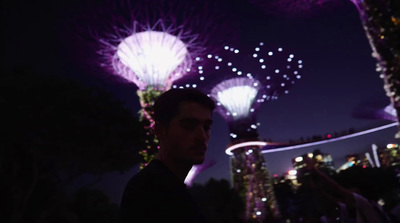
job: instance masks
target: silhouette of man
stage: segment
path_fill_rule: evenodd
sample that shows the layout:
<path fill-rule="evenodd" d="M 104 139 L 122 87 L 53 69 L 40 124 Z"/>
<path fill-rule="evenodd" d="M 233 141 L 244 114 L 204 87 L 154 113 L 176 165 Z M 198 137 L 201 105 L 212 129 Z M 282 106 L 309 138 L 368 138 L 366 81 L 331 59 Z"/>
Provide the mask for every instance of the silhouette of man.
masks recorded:
<path fill-rule="evenodd" d="M 210 130 L 212 123 L 212 113 L 215 108 L 214 102 L 207 96 L 201 92 L 195 89 L 171 89 L 158 97 L 154 105 L 154 132 L 160 143 L 160 148 L 155 159 L 153 160 L 137 174 L 133 176 L 126 186 L 121 203 L 121 217 L 123 223 L 131 222 L 207 222 L 197 209 L 195 204 L 191 198 L 184 183 L 187 174 L 194 164 L 201 164 L 204 160 L 210 135 Z"/>

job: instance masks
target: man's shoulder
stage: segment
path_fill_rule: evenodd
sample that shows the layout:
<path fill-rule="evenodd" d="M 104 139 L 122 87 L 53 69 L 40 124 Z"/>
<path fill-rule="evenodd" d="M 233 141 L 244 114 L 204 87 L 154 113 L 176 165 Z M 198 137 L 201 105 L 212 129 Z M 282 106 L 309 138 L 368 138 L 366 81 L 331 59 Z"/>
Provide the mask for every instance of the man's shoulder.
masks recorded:
<path fill-rule="evenodd" d="M 140 191 L 142 192 L 153 187 L 157 184 L 157 174 L 152 172 L 151 170 L 143 169 L 136 174 L 128 181 L 127 186 L 127 190 L 128 188 L 135 191 Z"/>
<path fill-rule="evenodd" d="M 168 187 L 169 181 L 170 181 L 170 177 L 168 173 L 165 169 L 157 160 L 151 162 L 151 163 L 136 174 L 129 180 L 126 186 L 126 190 L 139 193 L 144 193 L 147 191 L 157 190 L 157 191 L 162 189 Z"/>

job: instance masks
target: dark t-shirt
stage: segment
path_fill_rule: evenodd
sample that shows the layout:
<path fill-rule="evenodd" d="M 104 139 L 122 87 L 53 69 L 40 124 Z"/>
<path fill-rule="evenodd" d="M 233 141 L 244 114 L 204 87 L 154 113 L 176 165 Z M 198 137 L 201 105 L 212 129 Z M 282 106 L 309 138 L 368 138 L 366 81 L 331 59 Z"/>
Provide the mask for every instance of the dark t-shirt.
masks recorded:
<path fill-rule="evenodd" d="M 121 202 L 121 215 L 122 223 L 145 222 L 207 222 L 198 211 L 195 204 L 190 195 L 184 183 L 180 181 L 176 175 L 172 172 L 159 160 L 153 160 L 141 171 L 133 177 L 131 178 L 126 187 Z"/>

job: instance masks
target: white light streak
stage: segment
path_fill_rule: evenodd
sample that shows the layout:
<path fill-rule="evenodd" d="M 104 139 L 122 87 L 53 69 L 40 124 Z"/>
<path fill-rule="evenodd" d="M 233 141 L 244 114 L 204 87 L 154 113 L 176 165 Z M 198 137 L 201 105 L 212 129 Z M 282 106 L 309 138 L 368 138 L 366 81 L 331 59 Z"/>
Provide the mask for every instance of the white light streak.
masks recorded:
<path fill-rule="evenodd" d="M 372 144 L 372 149 L 375 162 L 377 168 L 378 167 L 379 169 L 380 165 L 379 159 L 377 151 L 378 148 L 376 144 Z"/>
<path fill-rule="evenodd" d="M 372 159 L 369 153 L 367 152 L 366 151 L 365 156 L 367 157 L 369 164 L 370 162 L 371 167 L 375 167 L 374 162 L 373 164 Z"/>
<path fill-rule="evenodd" d="M 371 133 L 382 130 L 388 128 L 396 126 L 400 123 L 396 122 L 374 128 L 362 131 L 347 135 L 335 138 L 328 139 L 320 141 L 290 146 L 283 147 L 271 149 L 268 149 L 262 150 L 262 153 L 269 153 L 285 151 L 289 150 L 298 149 L 311 146 L 319 145 L 332 142 L 338 141 L 355 137 Z"/>
<path fill-rule="evenodd" d="M 249 141 L 247 142 L 239 143 L 231 146 L 227 148 L 225 152 L 229 155 L 233 155 L 233 150 L 240 148 L 246 147 L 249 146 L 260 146 L 260 147 L 264 146 L 268 144 L 267 142 L 259 141 Z"/>

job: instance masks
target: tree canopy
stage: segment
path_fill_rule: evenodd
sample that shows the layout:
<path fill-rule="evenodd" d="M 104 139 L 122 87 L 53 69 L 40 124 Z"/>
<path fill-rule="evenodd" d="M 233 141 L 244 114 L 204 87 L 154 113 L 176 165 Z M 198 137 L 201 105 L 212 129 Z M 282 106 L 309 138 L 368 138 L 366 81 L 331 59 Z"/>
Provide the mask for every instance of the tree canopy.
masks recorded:
<path fill-rule="evenodd" d="M 61 188 L 82 174 L 92 174 L 100 177 L 104 172 L 118 171 L 123 172 L 140 162 L 139 149 L 142 145 L 142 140 L 144 133 L 143 127 L 136 117 L 108 92 L 94 87 L 86 87 L 76 81 L 70 80 L 53 75 L 41 75 L 34 72 L 20 69 L 13 72 L 3 73 L 0 79 L 0 86 L 1 92 L 0 103 L 2 111 L 1 121 L 4 133 L 1 141 L 0 160 L 0 184 L 10 203 L 5 205 L 14 216 L 21 216 L 31 202 L 32 195 L 42 190 L 41 184 L 50 185 Z M 18 222 L 18 217 L 12 217 L 12 222 Z M 45 196 L 40 198 L 45 200 Z"/>

